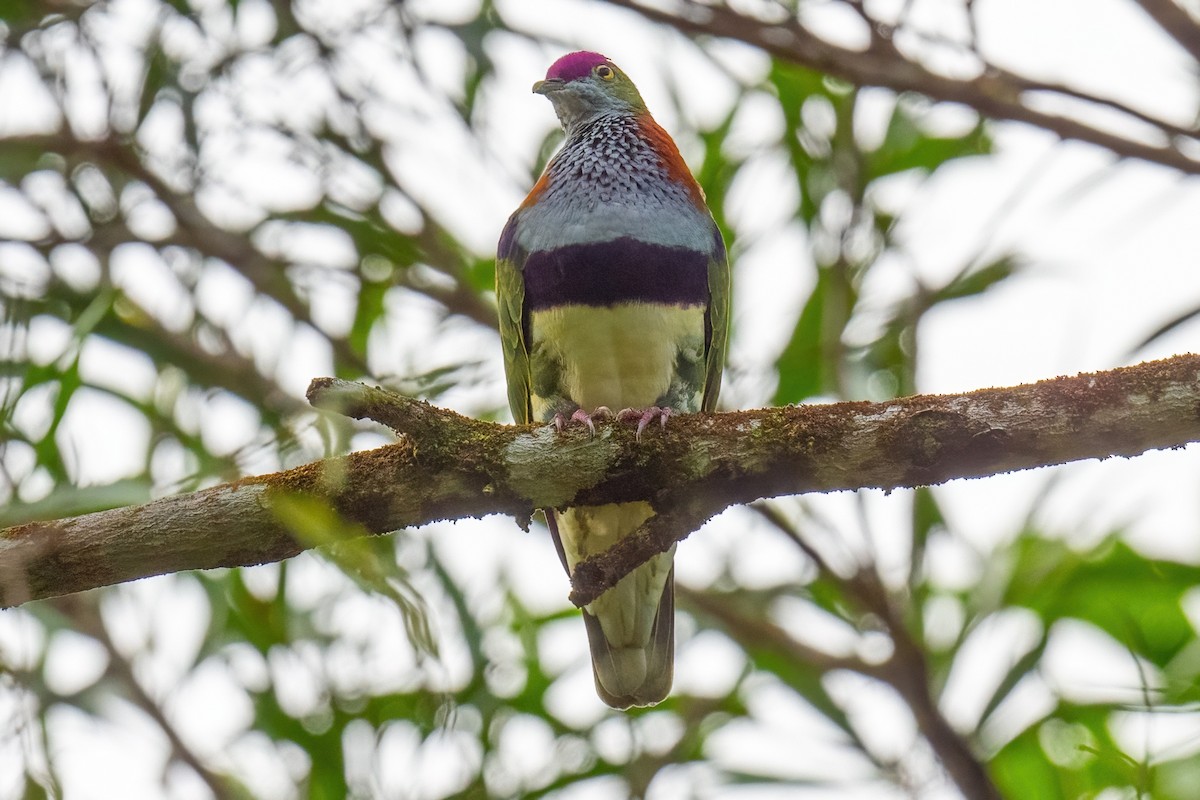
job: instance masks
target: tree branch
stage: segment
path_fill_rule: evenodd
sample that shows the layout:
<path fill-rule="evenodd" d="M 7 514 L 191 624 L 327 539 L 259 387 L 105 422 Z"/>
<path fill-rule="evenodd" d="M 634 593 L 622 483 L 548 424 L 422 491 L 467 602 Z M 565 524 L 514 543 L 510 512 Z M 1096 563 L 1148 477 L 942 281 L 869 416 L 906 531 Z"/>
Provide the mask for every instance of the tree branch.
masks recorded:
<path fill-rule="evenodd" d="M 652 21 L 668 24 L 689 35 L 728 38 L 747 43 L 773 56 L 859 85 L 884 87 L 899 92 L 913 91 L 941 101 L 962 103 L 992 119 L 1022 122 L 1066 138 L 1096 144 L 1123 158 L 1135 158 L 1173 168 L 1187 174 L 1200 174 L 1200 162 L 1171 143 L 1172 136 L 1182 135 L 1180 127 L 1103 98 L 1089 96 L 1077 90 L 1060 91 L 1063 95 L 1127 113 L 1130 118 L 1157 128 L 1164 144 L 1151 144 L 1137 137 L 1115 134 L 1066 116 L 1036 110 L 1021 102 L 1024 92 L 1061 90 L 981 63 L 979 75 L 965 80 L 937 74 L 902 54 L 888 38 L 873 34 L 869 48 L 854 50 L 823 40 L 796 19 L 766 20 L 743 14 L 724 5 L 681 0 L 671 12 L 647 5 L 641 0 L 605 0 L 611 4 L 634 11 Z M 1160 6 L 1174 5 L 1168 0 L 1139 0 L 1148 13 Z M 1178 39 L 1182 30 L 1176 25 L 1166 30 Z M 1196 142 L 1196 132 L 1188 132 L 1189 140 Z"/>
<path fill-rule="evenodd" d="M 122 653 L 111 638 L 93 599 L 82 596 L 76 598 L 65 598 L 54 601 L 56 609 L 71 621 L 73 629 L 97 641 L 108 655 L 106 675 L 116 680 L 126 688 L 128 699 L 157 725 L 170 744 L 171 757 L 188 766 L 207 787 L 216 800 L 232 800 L 249 796 L 248 792 L 236 780 L 211 770 L 188 744 L 159 701 L 150 694 L 138 678 L 134 663 Z"/>
<path fill-rule="evenodd" d="M 227 230 L 208 220 L 191 196 L 177 190 L 145 163 L 135 144 L 115 135 L 103 139 L 83 140 L 66 133 L 53 133 L 4 138 L 5 145 L 35 152 L 53 152 L 61 155 L 71 164 L 86 162 L 122 172 L 127 178 L 142 182 L 171 213 L 178 228 L 169 238 L 171 244 L 190 248 L 207 257 L 221 260 L 241 275 L 261 294 L 272 299 L 289 312 L 296 321 L 308 325 L 325 336 L 339 362 L 363 374 L 370 372 L 364 360 L 345 339 L 329 335 L 313 320 L 309 307 L 286 277 L 286 265 L 260 251 L 246 235 Z M 93 222 L 100 229 L 105 225 Z"/>
<path fill-rule="evenodd" d="M 861 569 L 846 582 L 851 593 L 867 609 L 883 621 L 893 645 L 893 651 L 889 659 L 876 667 L 874 677 L 890 685 L 904 700 L 913 714 L 918 728 L 937 754 L 947 773 L 966 797 L 972 800 L 1004 800 L 967 739 L 956 731 L 945 716 L 932 693 L 926 653 L 920 642 L 915 641 L 903 618 L 904 612 L 896 606 L 877 574 L 871 569 Z"/>
<path fill-rule="evenodd" d="M 1200 27 L 1189 12 L 1172 0 L 1137 0 L 1137 4 L 1169 35 L 1195 59 L 1200 62 Z"/>
<path fill-rule="evenodd" d="M 779 654 L 795 664 L 807 664 L 824 674 L 836 670 L 848 670 L 889 685 L 905 700 L 919 729 L 964 797 L 974 800 L 1001 800 L 1001 795 L 973 750 L 968 738 L 956 731 L 944 715 L 931 691 L 931 682 L 925 653 L 904 622 L 905 610 L 898 607 L 874 571 L 867 567 L 846 578 L 836 578 L 848 594 L 860 607 L 882 622 L 893 645 L 893 652 L 888 659 L 877 663 L 865 661 L 856 656 L 834 656 L 799 642 L 755 608 L 755 613 L 748 613 L 744 603 L 739 603 L 737 595 L 693 591 L 679 585 L 675 588 L 682 605 L 712 619 L 749 654 L 761 649 Z M 858 740 L 857 745 L 874 758 L 865 742 Z"/>
<path fill-rule="evenodd" d="M 403 434 L 399 443 L 148 503 L 64 520 L 30 523 L 0 531 L 0 604 L 9 605 L 168 572 L 256 564 L 290 557 L 313 545 L 310 538 L 294 536 L 279 509 L 297 494 L 323 498 L 341 517 L 374 534 L 437 521 L 506 513 L 526 527 L 534 509 L 646 500 L 663 516 L 606 553 L 581 562 L 575 570 L 573 600 L 584 605 L 639 563 L 684 538 L 708 517 L 729 506 L 773 496 L 867 488 L 911 487 L 1091 458 L 1132 455 L 1200 440 L 1200 356 L 1187 355 L 1109 371 L 955 395 L 922 395 L 879 403 L 856 402 L 674 417 L 666 432 L 635 440 L 632 428 L 619 423 L 602 424 L 593 438 L 578 428 L 559 434 L 551 426 L 506 426 L 474 420 L 393 393 L 332 379 L 314 380 L 308 395 L 313 405 L 383 422 Z"/>

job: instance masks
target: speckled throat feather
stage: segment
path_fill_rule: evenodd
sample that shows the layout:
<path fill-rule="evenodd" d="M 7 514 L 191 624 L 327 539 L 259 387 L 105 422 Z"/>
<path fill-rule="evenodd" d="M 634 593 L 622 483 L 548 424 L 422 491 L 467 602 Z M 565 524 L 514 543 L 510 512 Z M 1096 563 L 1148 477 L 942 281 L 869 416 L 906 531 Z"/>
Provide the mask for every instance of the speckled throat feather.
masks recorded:
<path fill-rule="evenodd" d="M 685 203 L 703 208 L 702 195 L 667 134 L 652 119 L 620 115 L 607 115 L 592 121 L 566 140 L 561 151 L 555 156 L 523 205 L 546 202 L 577 202 L 580 198 L 563 196 L 574 194 L 583 183 L 592 191 L 584 200 L 590 209 L 600 202 L 621 202 L 640 205 Z"/>
<path fill-rule="evenodd" d="M 622 237 L 673 247 L 683 247 L 705 253 L 711 253 L 714 227 L 701 192 L 668 135 L 649 115 L 604 115 L 569 136 L 561 151 L 555 156 L 514 217 L 516 244 L 527 253 L 573 244 L 608 241 Z"/>

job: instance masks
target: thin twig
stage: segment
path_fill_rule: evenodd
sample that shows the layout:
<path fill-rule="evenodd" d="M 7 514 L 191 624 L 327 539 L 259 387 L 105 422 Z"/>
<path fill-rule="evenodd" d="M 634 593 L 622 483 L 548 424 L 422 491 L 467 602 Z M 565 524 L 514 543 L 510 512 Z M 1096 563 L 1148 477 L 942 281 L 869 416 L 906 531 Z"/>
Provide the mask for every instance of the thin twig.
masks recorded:
<path fill-rule="evenodd" d="M 1170 36 L 1196 60 L 1200 62 L 1200 26 L 1188 12 L 1173 0 L 1136 0 L 1139 6 Z"/>
<path fill-rule="evenodd" d="M 95 596 L 80 595 L 74 597 L 58 599 L 52 602 L 58 611 L 71 620 L 76 630 L 98 642 L 108 655 L 107 673 L 118 680 L 126 689 L 129 699 L 157 725 L 170 743 L 173 757 L 189 767 L 204 783 L 218 800 L 233 800 L 244 795 L 232 789 L 227 779 L 210 769 L 184 740 L 161 706 L 145 689 L 134 673 L 133 665 L 115 645 L 95 605 Z"/>
<path fill-rule="evenodd" d="M 904 620 L 904 615 L 873 569 L 863 569 L 847 582 L 847 591 L 883 622 L 893 643 L 893 654 L 874 671 L 874 676 L 891 686 L 900 694 L 914 715 L 918 728 L 937 754 L 943 766 L 963 795 L 971 800 L 1004 800 L 978 755 L 973 752 L 967 740 L 952 727 L 942 712 L 931 692 L 929 672 L 924 649 L 912 637 Z"/>
<path fill-rule="evenodd" d="M 1072 139 L 1097 145 L 1122 158 L 1133 158 L 1167 166 L 1188 174 L 1200 174 L 1200 162 L 1169 143 L 1156 145 L 1102 130 L 1075 119 L 1034 109 L 1022 103 L 1023 85 L 1014 84 L 1003 72 L 984 71 L 972 80 L 942 76 L 905 57 L 886 39 L 874 39 L 867 50 L 856 51 L 824 41 L 795 20 L 782 23 L 766 22 L 739 13 L 723 5 L 709 5 L 687 1 L 677 4 L 678 12 L 665 11 L 634 0 L 605 0 L 611 4 L 636 11 L 647 18 L 695 35 L 731 38 L 750 44 L 769 54 L 860 85 L 884 87 L 900 92 L 915 91 L 937 100 L 965 104 L 988 118 L 1021 122 L 1046 130 L 1064 139 Z M 1166 138 L 1182 128 L 1128 108 L 1128 113 L 1160 128 Z M 1124 110 L 1128 107 L 1094 97 L 1093 102 Z M 1072 90 L 1073 96 L 1084 97 L 1083 92 Z"/>

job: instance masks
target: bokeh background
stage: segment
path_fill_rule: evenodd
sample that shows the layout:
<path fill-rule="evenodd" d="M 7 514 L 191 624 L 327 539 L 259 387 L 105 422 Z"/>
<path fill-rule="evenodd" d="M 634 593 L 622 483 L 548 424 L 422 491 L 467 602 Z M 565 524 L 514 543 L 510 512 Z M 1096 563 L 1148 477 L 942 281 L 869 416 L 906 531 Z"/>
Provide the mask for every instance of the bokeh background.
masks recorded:
<path fill-rule="evenodd" d="M 1003 386 L 1198 349 L 1200 297 L 1200 26 L 1191 0 L 783 0 L 779 2 L 250 0 L 0 1 L 0 525 L 133 504 L 391 441 L 382 428 L 317 414 L 302 399 L 310 378 L 327 375 L 372 381 L 484 419 L 508 420 L 492 290 L 497 233 L 562 138 L 549 104 L 529 88 L 564 51 L 599 49 L 629 72 L 703 184 L 734 258 L 734 330 L 721 406 L 743 408 Z M 251 569 L 171 575 L 0 612 L 0 798 L 418 798 L 469 797 L 942 798 L 1195 798 L 1200 781 L 1200 459 L 1190 448 L 905 491 L 792 498 L 726 512 L 680 545 L 676 691 L 656 709 L 612 713 L 594 696 L 582 624 L 546 532 L 497 518 L 403 531 Z"/>

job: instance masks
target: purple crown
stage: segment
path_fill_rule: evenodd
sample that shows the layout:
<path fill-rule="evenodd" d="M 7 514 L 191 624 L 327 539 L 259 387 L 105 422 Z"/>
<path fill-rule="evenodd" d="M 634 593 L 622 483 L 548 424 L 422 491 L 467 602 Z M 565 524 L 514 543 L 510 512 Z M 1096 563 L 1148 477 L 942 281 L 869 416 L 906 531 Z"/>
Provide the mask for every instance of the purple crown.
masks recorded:
<path fill-rule="evenodd" d="M 546 79 L 556 79 L 568 82 L 588 75 L 594 67 L 600 64 L 611 63 L 606 57 L 598 53 L 586 51 L 578 51 L 566 55 L 560 58 L 551 65 L 546 74 Z"/>

